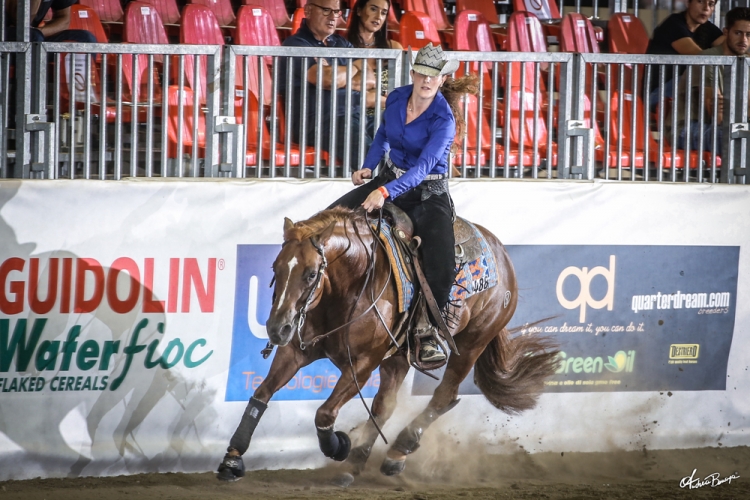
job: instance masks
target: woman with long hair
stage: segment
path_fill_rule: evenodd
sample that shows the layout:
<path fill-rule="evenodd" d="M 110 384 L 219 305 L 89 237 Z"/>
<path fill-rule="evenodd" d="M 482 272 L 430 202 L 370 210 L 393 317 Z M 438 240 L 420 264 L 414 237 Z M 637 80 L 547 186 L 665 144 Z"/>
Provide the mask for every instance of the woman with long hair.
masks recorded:
<path fill-rule="evenodd" d="M 352 173 L 352 181 L 358 187 L 331 205 L 355 208 L 361 205 L 368 211 L 380 209 L 387 199 L 406 212 L 414 222 L 414 234 L 422 239 L 421 252 L 425 276 L 439 308 L 444 312 L 449 302 L 449 293 L 455 279 L 453 205 L 448 189 L 449 155 L 457 133 L 461 136 L 465 127 L 458 104 L 463 93 L 477 93 L 476 77 L 468 75 L 458 79 L 449 77 L 458 67 L 458 61 L 446 59 L 441 47 L 428 44 L 419 51 L 413 63 L 411 73 L 414 84 L 394 89 L 387 98 L 383 119 L 361 169 Z M 422 342 L 419 357 L 421 361 L 430 363 L 445 360 L 445 355 L 434 340 Z M 388 150 L 390 156 L 371 182 L 365 183 Z M 432 335 L 436 333 L 437 319 L 430 316 Z"/>
<path fill-rule="evenodd" d="M 387 19 L 391 5 L 389 0 L 357 0 L 350 12 L 349 26 L 346 37 L 355 48 L 403 49 L 398 42 L 388 39 L 387 28 Z M 367 90 L 367 116 L 372 116 L 376 107 L 384 107 L 386 98 L 388 83 L 388 71 L 386 67 L 381 74 L 381 95 L 376 95 L 376 89 Z M 368 70 L 374 72 L 376 68 L 375 59 L 368 59 Z"/>

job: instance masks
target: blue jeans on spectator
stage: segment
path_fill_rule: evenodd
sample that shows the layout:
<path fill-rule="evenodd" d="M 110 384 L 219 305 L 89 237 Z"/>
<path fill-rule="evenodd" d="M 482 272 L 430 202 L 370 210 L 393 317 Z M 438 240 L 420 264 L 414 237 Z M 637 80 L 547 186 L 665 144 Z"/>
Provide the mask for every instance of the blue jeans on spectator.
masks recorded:
<path fill-rule="evenodd" d="M 713 137 L 714 125 L 709 123 L 704 123 L 702 132 L 699 121 L 692 121 L 690 127 L 690 147 L 691 151 L 698 151 L 701 134 L 703 135 L 703 150 L 706 152 L 713 152 Z M 678 149 L 686 149 L 686 138 L 687 128 L 683 126 L 680 132 L 678 140 Z M 720 125 L 717 130 L 717 155 L 721 156 L 722 146 L 722 128 Z"/>

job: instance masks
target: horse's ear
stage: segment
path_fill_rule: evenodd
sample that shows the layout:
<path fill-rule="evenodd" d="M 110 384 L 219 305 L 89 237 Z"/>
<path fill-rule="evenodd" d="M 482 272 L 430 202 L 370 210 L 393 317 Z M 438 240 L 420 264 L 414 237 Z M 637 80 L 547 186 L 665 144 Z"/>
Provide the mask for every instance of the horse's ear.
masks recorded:
<path fill-rule="evenodd" d="M 284 220 L 284 232 L 286 232 L 294 227 L 294 224 L 289 218 L 285 217 Z"/>
<path fill-rule="evenodd" d="M 325 245 L 332 235 L 335 229 L 337 223 L 334 221 L 324 230 L 318 235 L 318 241 L 321 246 Z"/>

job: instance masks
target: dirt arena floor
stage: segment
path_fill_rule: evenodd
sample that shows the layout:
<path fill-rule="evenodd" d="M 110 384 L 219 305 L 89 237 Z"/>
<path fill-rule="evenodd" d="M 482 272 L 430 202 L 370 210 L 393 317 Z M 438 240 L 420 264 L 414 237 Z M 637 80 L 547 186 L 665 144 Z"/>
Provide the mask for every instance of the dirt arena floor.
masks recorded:
<path fill-rule="evenodd" d="M 330 484 L 340 472 L 339 465 L 317 470 L 266 470 L 249 472 L 245 478 L 235 483 L 220 483 L 212 473 L 192 474 L 166 473 L 98 478 L 46 479 L 0 482 L 0 500 L 29 500 L 218 499 L 224 500 L 329 498 L 374 500 L 385 499 L 653 499 L 750 499 L 750 448 L 746 447 L 656 451 L 644 450 L 636 452 L 486 455 L 447 460 L 441 459 L 439 454 L 419 460 L 416 454 L 401 477 L 390 478 L 380 475 L 377 469 L 380 457 L 374 456 L 372 465 L 347 489 Z M 692 474 L 694 487 L 680 487 Z"/>

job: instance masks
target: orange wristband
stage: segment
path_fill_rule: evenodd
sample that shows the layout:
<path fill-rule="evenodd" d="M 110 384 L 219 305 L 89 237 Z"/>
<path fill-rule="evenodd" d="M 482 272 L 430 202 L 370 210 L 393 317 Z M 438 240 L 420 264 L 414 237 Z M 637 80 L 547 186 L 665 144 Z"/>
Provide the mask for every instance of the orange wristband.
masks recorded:
<path fill-rule="evenodd" d="M 388 190 L 384 187 L 386 186 L 382 186 L 378 188 L 378 190 L 383 196 L 383 197 L 387 199 L 389 196 Z"/>

